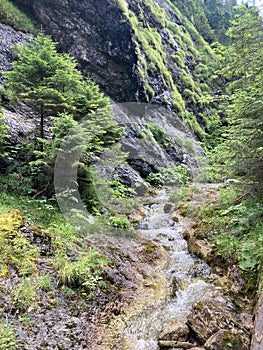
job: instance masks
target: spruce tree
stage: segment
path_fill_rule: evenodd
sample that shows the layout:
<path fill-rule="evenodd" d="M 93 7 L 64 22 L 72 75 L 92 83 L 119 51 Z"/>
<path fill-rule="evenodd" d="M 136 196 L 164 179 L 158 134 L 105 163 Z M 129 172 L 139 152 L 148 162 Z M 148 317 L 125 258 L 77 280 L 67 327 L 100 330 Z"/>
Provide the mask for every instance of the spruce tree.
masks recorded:
<path fill-rule="evenodd" d="M 61 112 L 72 113 L 78 119 L 100 108 L 108 106 L 109 102 L 99 90 L 96 84 L 89 80 L 85 80 L 77 69 L 77 63 L 70 55 L 56 52 L 56 45 L 50 37 L 40 34 L 21 45 L 16 47 L 17 53 L 16 61 L 12 65 L 12 70 L 4 73 L 6 88 L 11 98 L 30 104 L 40 113 L 40 137 L 44 139 L 44 127 L 45 121 L 48 116 L 56 116 Z"/>
<path fill-rule="evenodd" d="M 223 63 L 225 67 L 222 71 L 230 80 L 228 88 L 231 103 L 228 109 L 228 121 L 229 125 L 227 135 L 227 139 L 223 146 L 227 158 L 226 161 L 234 170 L 236 175 L 241 176 L 250 187 L 254 193 L 260 194 L 263 187 L 263 117 L 262 113 L 263 107 L 263 50 L 262 46 L 263 34 L 262 19 L 254 8 L 247 9 L 243 8 L 232 23 L 228 33 L 234 40 L 232 45 L 226 50 Z"/>
<path fill-rule="evenodd" d="M 16 47 L 17 58 L 12 65 L 13 69 L 4 73 L 7 92 L 13 101 L 24 102 L 34 107 L 40 115 L 40 148 L 34 150 L 34 157 L 29 164 L 32 170 L 35 186 L 42 193 L 52 194 L 53 169 L 57 152 L 59 148 L 59 144 L 71 129 L 77 126 L 81 120 L 87 137 L 81 140 L 83 149 L 81 164 L 84 173 L 88 171 L 92 154 L 100 152 L 111 144 L 122 138 L 123 131 L 114 120 L 109 100 L 100 91 L 98 86 L 89 79 L 85 79 L 77 69 L 77 63 L 70 55 L 56 52 L 56 45 L 50 37 L 40 34 L 22 45 Z M 53 140 L 43 138 L 46 120 L 53 121 Z"/>

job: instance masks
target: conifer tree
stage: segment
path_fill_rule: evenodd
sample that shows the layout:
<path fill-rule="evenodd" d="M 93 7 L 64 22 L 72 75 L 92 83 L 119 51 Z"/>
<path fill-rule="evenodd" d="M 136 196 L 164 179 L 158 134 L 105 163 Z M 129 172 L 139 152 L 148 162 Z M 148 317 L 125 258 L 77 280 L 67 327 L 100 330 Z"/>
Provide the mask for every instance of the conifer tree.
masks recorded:
<path fill-rule="evenodd" d="M 28 103 L 35 107 L 40 115 L 40 137 L 44 139 L 44 129 L 45 119 L 49 116 L 56 116 L 61 112 L 72 113 L 78 119 L 98 109 L 109 105 L 109 101 L 103 95 L 95 84 L 89 80 L 84 79 L 76 67 L 77 63 L 70 55 L 56 52 L 56 44 L 52 41 L 50 37 L 40 34 L 35 38 L 31 39 L 22 45 L 16 47 L 17 53 L 17 59 L 12 65 L 13 69 L 5 73 L 5 82 L 7 90 L 12 98 Z"/>
<path fill-rule="evenodd" d="M 260 194 L 263 187 L 263 117 L 262 113 L 263 109 L 263 50 L 262 46 L 263 34 L 262 19 L 254 8 L 247 9 L 243 8 L 232 23 L 228 33 L 234 40 L 232 45 L 226 50 L 223 64 L 225 67 L 222 71 L 231 81 L 228 86 L 231 103 L 228 110 L 228 118 L 229 126 L 227 134 L 227 139 L 223 146 L 228 164 L 234 168 L 236 174 L 242 176 L 247 183 L 249 183 L 254 193 Z"/>
<path fill-rule="evenodd" d="M 95 152 L 99 153 L 104 148 L 122 138 L 123 130 L 114 120 L 109 100 L 100 91 L 98 86 L 89 79 L 85 79 L 77 69 L 77 63 L 70 55 L 56 52 L 56 45 L 50 37 L 40 34 L 22 45 L 16 47 L 17 53 L 17 60 L 12 64 L 13 69 L 4 73 L 7 92 L 13 101 L 22 101 L 33 106 L 38 112 L 40 116 L 40 149 L 34 149 L 34 157 L 29 164 L 33 170 L 35 187 L 42 193 L 52 194 L 53 169 L 59 145 L 70 129 L 76 127 L 81 120 L 85 119 L 84 127 L 87 137 L 81 140 L 84 154 L 81 160 L 81 165 L 84 173 L 88 171 L 91 155 Z M 53 140 L 45 140 L 44 127 L 47 120 L 53 121 L 54 125 L 51 129 L 53 133 Z"/>

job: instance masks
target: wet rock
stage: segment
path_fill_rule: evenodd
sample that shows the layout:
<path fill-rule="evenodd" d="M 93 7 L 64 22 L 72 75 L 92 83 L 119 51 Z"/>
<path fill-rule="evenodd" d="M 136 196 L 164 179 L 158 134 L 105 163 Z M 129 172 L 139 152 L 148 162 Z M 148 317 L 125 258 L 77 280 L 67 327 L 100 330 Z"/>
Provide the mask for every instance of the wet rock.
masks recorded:
<path fill-rule="evenodd" d="M 173 207 L 173 205 L 169 203 L 166 203 L 164 206 L 164 210 L 163 208 L 164 212 L 164 213 L 168 213 L 171 212 L 171 211 Z"/>
<path fill-rule="evenodd" d="M 233 266 L 229 266 L 227 270 L 227 276 L 229 288 L 234 294 L 242 293 L 247 287 L 247 284 L 245 280 L 242 276 L 242 271 L 235 265 L 231 265 Z"/>
<path fill-rule="evenodd" d="M 252 344 L 251 350 L 261 350 L 263 347 L 263 296 L 262 292 L 259 296 L 255 313 L 255 318 L 253 335 Z"/>
<path fill-rule="evenodd" d="M 221 329 L 211 336 L 205 343 L 205 348 L 208 350 L 220 350 L 224 349 L 243 350 L 248 350 L 249 348 L 249 343 L 248 339 L 244 339 L 244 333 L 240 330 L 233 329 L 227 330 L 225 330 Z"/>
<path fill-rule="evenodd" d="M 188 326 L 185 324 L 181 324 L 175 323 L 177 324 L 169 324 L 164 326 L 158 338 L 159 341 L 178 341 L 183 342 L 181 341 L 186 341 L 190 331 Z"/>
<path fill-rule="evenodd" d="M 128 165 L 120 165 L 118 171 L 118 173 L 120 177 L 123 184 L 128 187 L 134 189 L 137 195 L 143 195 L 146 193 L 147 189 L 147 185 L 139 174 L 132 167 L 127 164 Z"/>
<path fill-rule="evenodd" d="M 215 257 L 213 253 L 213 249 L 211 243 L 206 239 L 199 239 L 195 236 L 195 232 L 191 227 L 190 229 L 185 231 L 183 235 L 187 239 L 190 252 L 200 257 L 204 260 L 209 263 L 215 259 Z"/>
<path fill-rule="evenodd" d="M 184 285 L 183 282 L 180 278 L 176 277 L 175 276 L 172 280 L 171 287 L 171 295 L 174 296 L 175 296 L 178 290 L 181 289 L 183 290 L 184 289 Z"/>
<path fill-rule="evenodd" d="M 210 346 L 209 350 L 215 350 L 224 349 L 224 347 L 213 347 L 218 340 L 222 338 L 222 342 L 224 341 L 223 336 L 227 339 L 232 336 L 232 342 L 237 341 L 241 349 L 248 349 L 249 339 L 248 333 L 236 318 L 232 311 L 228 307 L 227 305 L 210 302 L 198 302 L 193 307 L 187 319 L 187 323 L 189 327 L 198 340 L 205 344 Z"/>

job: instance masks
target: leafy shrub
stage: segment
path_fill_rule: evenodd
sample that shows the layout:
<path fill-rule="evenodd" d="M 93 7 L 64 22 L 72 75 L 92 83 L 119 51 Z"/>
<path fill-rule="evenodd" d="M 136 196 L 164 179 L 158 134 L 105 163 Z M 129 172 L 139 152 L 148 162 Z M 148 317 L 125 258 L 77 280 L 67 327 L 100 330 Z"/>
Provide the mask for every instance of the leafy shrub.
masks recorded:
<path fill-rule="evenodd" d="M 113 227 L 126 229 L 130 227 L 130 223 L 126 216 L 122 216 L 124 215 L 121 215 L 117 216 L 111 216 L 108 221 L 110 226 L 114 226 Z"/>
<path fill-rule="evenodd" d="M 213 231 L 214 235 L 214 246 L 218 254 L 225 258 L 226 260 L 230 259 L 236 261 L 241 269 L 248 273 L 250 279 L 253 274 L 257 276 L 258 284 L 263 288 L 263 277 L 262 273 L 263 261 L 263 227 L 262 223 L 263 209 L 262 202 L 246 201 L 242 203 L 233 204 L 233 195 L 231 192 L 229 197 L 228 195 L 224 203 L 225 209 L 218 209 L 210 213 L 210 217 L 206 220 L 209 222 L 209 229 Z M 226 187 L 224 191 L 228 191 Z"/>
<path fill-rule="evenodd" d="M 159 172 L 157 173 L 150 173 L 146 179 L 150 184 L 155 185 L 168 185 L 181 184 L 185 184 L 190 181 L 191 178 L 189 169 L 183 166 L 176 166 L 172 168 L 159 168 Z"/>
<path fill-rule="evenodd" d="M 119 198 L 124 198 L 133 196 L 135 194 L 133 189 L 127 187 L 118 180 L 110 180 L 109 183 L 110 187 L 112 188 L 114 197 Z"/>

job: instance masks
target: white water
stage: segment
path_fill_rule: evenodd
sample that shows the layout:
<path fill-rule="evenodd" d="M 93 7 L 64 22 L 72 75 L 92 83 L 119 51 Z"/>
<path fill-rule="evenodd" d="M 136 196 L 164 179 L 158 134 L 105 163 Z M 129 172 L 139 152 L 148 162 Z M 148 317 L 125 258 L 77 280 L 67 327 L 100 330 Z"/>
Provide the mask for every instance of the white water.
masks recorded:
<path fill-rule="evenodd" d="M 172 284 L 172 280 L 180 281 L 176 295 L 164 301 L 155 303 L 146 307 L 139 313 L 129 320 L 128 324 L 124 332 L 123 336 L 128 342 L 129 346 L 122 347 L 119 349 L 132 350 L 158 350 L 158 335 L 165 324 L 173 322 L 181 323 L 185 323 L 191 308 L 197 301 L 211 300 L 220 302 L 224 298 L 222 290 L 211 283 L 206 282 L 205 279 L 211 273 L 208 265 L 188 252 L 187 243 L 182 234 L 182 228 L 179 223 L 174 223 L 171 219 L 169 213 L 164 213 L 164 206 L 168 200 L 167 196 L 164 192 L 163 195 L 155 199 L 155 204 L 144 205 L 148 212 L 147 216 L 140 222 L 139 233 L 141 236 L 154 241 L 164 246 L 168 252 L 170 257 L 170 263 L 166 271 L 167 278 Z"/>

